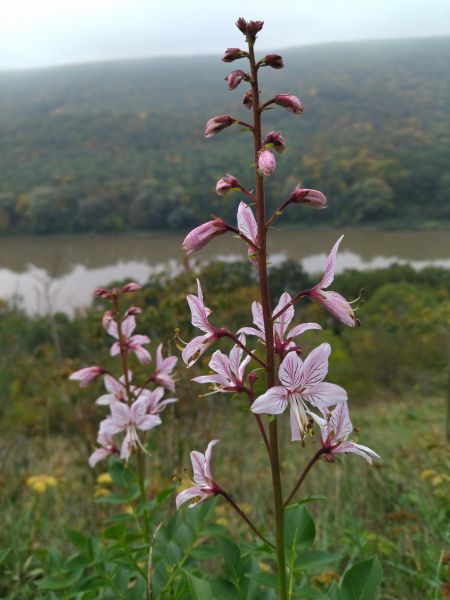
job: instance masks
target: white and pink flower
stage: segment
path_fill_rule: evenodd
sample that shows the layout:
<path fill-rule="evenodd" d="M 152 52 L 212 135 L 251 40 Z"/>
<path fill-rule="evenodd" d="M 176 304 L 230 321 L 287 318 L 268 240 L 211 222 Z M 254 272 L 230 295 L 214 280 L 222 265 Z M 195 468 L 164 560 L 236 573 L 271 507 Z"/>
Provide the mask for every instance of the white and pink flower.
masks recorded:
<path fill-rule="evenodd" d="M 273 328 L 274 348 L 277 353 L 283 356 L 288 351 L 296 348 L 295 338 L 308 330 L 317 330 L 322 328 L 318 323 L 309 322 L 297 325 L 288 330 L 290 324 L 294 316 L 295 312 L 291 302 L 291 296 L 285 291 L 281 296 L 279 301 L 272 314 L 274 316 L 288 305 L 290 306 L 274 321 Z M 258 302 L 254 301 L 252 304 L 253 321 L 256 327 L 246 327 L 242 328 L 237 332 L 259 337 L 265 344 L 266 340 L 262 305 Z"/>
<path fill-rule="evenodd" d="M 210 466 L 212 447 L 220 441 L 216 439 L 211 441 L 208 445 L 205 454 L 197 451 L 192 451 L 190 455 L 194 474 L 193 480 L 193 486 L 179 493 L 176 498 L 176 504 L 178 510 L 186 501 L 193 500 L 189 506 L 191 508 L 203 502 L 209 498 L 220 493 L 219 488 L 213 478 Z"/>
<path fill-rule="evenodd" d="M 238 208 L 237 216 L 238 230 L 242 234 L 254 244 L 253 246 L 248 243 L 248 257 L 253 264 L 258 264 L 258 258 L 255 246 L 258 247 L 258 229 L 256 220 L 251 207 L 244 202 L 241 201 Z"/>
<path fill-rule="evenodd" d="M 346 325 L 353 327 L 358 323 L 352 307 L 348 301 L 339 293 L 332 291 L 324 291 L 330 286 L 334 279 L 334 275 L 337 251 L 344 236 L 342 235 L 334 245 L 328 257 L 324 273 L 319 283 L 308 292 L 309 297 L 316 302 L 321 305 L 337 319 Z"/>
<path fill-rule="evenodd" d="M 281 363 L 279 370 L 279 378 L 281 385 L 272 387 L 254 401 L 251 407 L 252 412 L 259 414 L 263 413 L 276 415 L 284 412 L 289 405 L 290 411 L 291 438 L 294 442 L 303 439 L 310 429 L 311 419 L 308 405 L 315 407 L 324 412 L 328 407 L 347 401 L 347 393 L 343 388 L 337 385 L 323 381 L 328 371 L 328 358 L 332 350 L 328 343 L 324 343 L 312 350 L 304 362 L 295 352 L 288 353 Z"/>
<path fill-rule="evenodd" d="M 213 384 L 213 391 L 210 393 L 226 392 L 231 393 L 242 392 L 245 388 L 245 368 L 252 358 L 248 355 L 242 360 L 244 350 L 236 344 L 233 348 L 228 356 L 218 350 L 214 352 L 209 363 L 209 368 L 214 372 L 209 375 L 199 376 L 192 380 L 198 383 L 209 383 Z M 245 345 L 245 336 L 239 336 L 239 341 Z"/>
<path fill-rule="evenodd" d="M 130 405 L 120 402 L 114 402 L 110 404 L 111 414 L 100 423 L 99 436 L 107 436 L 111 437 L 117 433 L 126 432 L 121 444 L 120 457 L 124 460 L 128 460 L 132 452 L 137 448 L 142 448 L 142 444 L 137 434 L 137 430 L 148 431 L 161 424 L 161 420 L 159 416 L 155 414 L 148 414 L 149 402 L 147 396 L 141 396 Z"/>
<path fill-rule="evenodd" d="M 198 336 L 191 340 L 185 347 L 182 352 L 182 356 L 183 360 L 188 367 L 192 366 L 203 354 L 209 346 L 215 342 L 220 336 L 216 328 L 209 323 L 208 318 L 212 311 L 204 304 L 201 284 L 197 278 L 198 295 L 190 294 L 186 298 L 191 311 L 191 318 L 192 325 L 204 332 L 204 335 Z"/>
<path fill-rule="evenodd" d="M 325 418 L 312 413 L 311 415 L 315 421 L 319 424 L 321 431 L 321 442 L 324 453 L 324 458 L 333 463 L 335 454 L 350 453 L 354 453 L 360 455 L 370 464 L 372 464 L 372 458 L 381 458 L 378 454 L 366 446 L 348 440 L 349 435 L 353 432 L 353 426 L 350 420 L 347 402 L 344 402 L 337 405 L 335 409 L 330 413 L 326 413 Z"/>
<path fill-rule="evenodd" d="M 131 335 L 136 327 L 136 321 L 134 315 L 130 314 L 123 319 L 121 323 L 121 336 L 119 336 L 118 326 L 116 321 L 112 319 L 104 319 L 105 330 L 118 341 L 113 344 L 110 351 L 111 356 L 116 356 L 120 354 L 121 348 L 121 342 L 123 349 L 127 352 L 131 350 L 142 364 L 148 364 L 151 360 L 150 353 L 142 346 L 150 343 L 150 337 L 137 334 Z M 120 337 L 122 338 L 120 343 Z"/>

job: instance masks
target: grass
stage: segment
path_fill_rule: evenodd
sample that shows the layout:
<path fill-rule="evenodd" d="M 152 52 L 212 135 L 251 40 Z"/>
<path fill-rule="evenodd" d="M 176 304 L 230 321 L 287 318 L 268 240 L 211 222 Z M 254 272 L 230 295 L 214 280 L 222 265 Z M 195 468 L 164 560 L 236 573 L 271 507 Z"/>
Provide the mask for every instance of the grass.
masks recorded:
<path fill-rule="evenodd" d="M 309 504 L 317 525 L 316 548 L 338 553 L 343 556 L 341 563 L 333 566 L 339 574 L 355 561 L 375 553 L 380 556 L 385 574 L 381 598 L 385 600 L 421 600 L 442 598 L 445 574 L 445 554 L 449 548 L 445 530 L 450 486 L 448 472 L 448 446 L 445 442 L 445 407 L 442 398 L 411 398 L 407 400 L 382 401 L 351 407 L 353 424 L 361 431 L 360 442 L 378 451 L 383 460 L 371 468 L 358 456 L 344 456 L 342 461 L 331 464 L 321 461 L 313 468 L 298 497 L 324 494 L 329 500 Z M 93 502 L 95 495 L 108 492 L 108 482 L 99 483 L 85 462 L 88 450 L 75 434 L 71 439 L 55 436 L 29 439 L 13 435 L 3 438 L 1 447 L 2 461 L 0 508 L 3 516 L 3 526 L 0 532 L 0 548 L 12 547 L 0 568 L 0 598 L 33 598 L 33 581 L 42 576 L 42 555 L 47 546 L 69 551 L 63 528 L 68 526 L 94 532 L 110 509 Z M 175 476 L 183 476 L 183 467 L 189 467 L 188 451 L 194 448 L 203 451 L 209 440 L 218 437 L 222 442 L 214 449 L 213 466 L 215 477 L 264 530 L 272 525 L 264 521 L 272 510 L 267 457 L 258 437 L 256 425 L 241 400 L 222 395 L 193 400 L 190 406 L 177 406 L 153 438 L 155 449 L 151 463 L 149 493 L 155 492 Z M 313 451 L 312 443 L 304 447 L 289 442 L 288 419 L 286 414 L 279 421 L 286 495 L 290 490 Z M 225 504 L 219 503 L 216 517 L 243 539 L 250 534 Z M 57 479 L 57 485 L 39 491 L 27 485 L 29 475 L 49 474 Z M 318 587 L 337 576 L 335 571 L 315 575 L 314 582 Z"/>

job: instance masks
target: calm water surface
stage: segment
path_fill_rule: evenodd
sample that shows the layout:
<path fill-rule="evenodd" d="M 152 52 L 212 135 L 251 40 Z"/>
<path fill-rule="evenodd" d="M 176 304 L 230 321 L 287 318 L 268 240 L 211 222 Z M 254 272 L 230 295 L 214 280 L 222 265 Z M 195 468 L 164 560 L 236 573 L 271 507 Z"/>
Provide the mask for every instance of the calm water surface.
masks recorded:
<path fill-rule="evenodd" d="M 182 268 L 183 256 L 180 249 L 183 238 L 182 234 L 155 232 L 146 234 L 140 234 L 38 237 L 18 237 L 0 238 L 0 297 L 22 307 L 30 314 L 61 311 L 71 314 L 77 309 L 89 304 L 95 288 L 127 276 L 143 284 L 151 273 L 164 271 L 175 272 Z M 287 258 L 300 261 L 308 273 L 321 273 L 329 250 L 341 233 L 346 233 L 337 260 L 337 273 L 349 268 L 364 270 L 387 266 L 395 262 L 410 264 L 417 269 L 432 265 L 450 268 L 450 234 L 446 232 L 382 232 L 357 229 L 340 230 L 328 229 L 273 231 L 270 236 L 269 251 L 271 263 L 277 263 Z M 229 236 L 223 236 L 212 241 L 208 247 L 194 256 L 197 262 L 214 259 L 231 261 L 242 260 L 246 253 L 243 244 Z"/>

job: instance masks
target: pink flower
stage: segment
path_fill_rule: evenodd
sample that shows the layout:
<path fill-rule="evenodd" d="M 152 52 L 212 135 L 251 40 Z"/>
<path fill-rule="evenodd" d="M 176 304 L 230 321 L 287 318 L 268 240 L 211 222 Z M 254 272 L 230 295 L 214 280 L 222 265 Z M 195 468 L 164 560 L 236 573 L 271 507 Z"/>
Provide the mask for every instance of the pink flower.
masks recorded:
<path fill-rule="evenodd" d="M 248 80 L 248 76 L 243 70 L 237 69 L 238 70 L 233 70 L 230 74 L 225 77 L 224 80 L 227 81 L 229 90 L 233 90 L 236 89 L 243 79 Z"/>
<path fill-rule="evenodd" d="M 258 247 L 258 232 L 257 223 L 252 210 L 246 203 L 241 201 L 238 208 L 237 217 L 238 228 L 241 233 Z M 248 244 L 248 257 L 253 264 L 257 264 L 258 260 L 255 248 Z"/>
<path fill-rule="evenodd" d="M 294 114 L 299 114 L 303 113 L 304 108 L 303 104 L 297 96 L 289 94 L 277 94 L 270 102 L 283 107 Z"/>
<path fill-rule="evenodd" d="M 178 510 L 181 505 L 190 500 L 194 500 L 188 507 L 193 507 L 206 500 L 210 497 L 214 496 L 220 493 L 220 489 L 215 482 L 213 478 L 210 465 L 212 448 L 220 440 L 212 440 L 208 445 L 205 454 L 193 450 L 190 455 L 194 474 L 194 485 L 178 494 L 176 498 L 176 505 Z"/>
<path fill-rule="evenodd" d="M 325 195 L 321 192 L 317 190 L 300 188 L 302 187 L 297 186 L 292 193 L 288 200 L 286 204 L 291 203 L 308 203 L 311 207 L 315 208 L 322 209 L 327 207 L 327 201 Z"/>
<path fill-rule="evenodd" d="M 261 66 L 267 66 L 271 67 L 275 69 L 280 69 L 284 67 L 284 65 L 283 60 L 281 56 L 277 54 L 269 54 L 264 57 L 260 62 Z"/>
<path fill-rule="evenodd" d="M 258 152 L 258 170 L 266 176 L 270 176 L 274 171 L 276 167 L 276 161 L 274 155 L 271 151 L 266 149 L 263 149 Z"/>
<path fill-rule="evenodd" d="M 340 244 L 344 236 L 342 235 L 337 241 L 333 247 L 328 257 L 324 274 L 320 282 L 310 290 L 308 295 L 316 302 L 321 305 L 337 319 L 346 325 L 353 327 L 357 324 L 353 309 L 350 304 L 343 296 L 336 292 L 332 291 L 323 291 L 330 286 L 334 279 L 334 272 L 337 252 Z"/>
<path fill-rule="evenodd" d="M 198 295 L 190 294 L 186 297 L 191 311 L 192 318 L 191 323 L 205 333 L 205 335 L 197 336 L 188 343 L 183 350 L 182 355 L 183 360 L 188 367 L 192 366 L 203 354 L 209 346 L 219 339 L 220 335 L 216 329 L 209 323 L 208 318 L 212 311 L 204 305 L 202 291 L 200 282 L 197 278 Z"/>
<path fill-rule="evenodd" d="M 288 328 L 294 316 L 295 312 L 292 304 L 274 323 L 273 327 L 274 345 L 275 351 L 282 356 L 289 350 L 296 349 L 294 338 L 308 330 L 321 329 L 320 324 L 309 322 L 294 326 L 288 333 Z M 244 327 L 237 332 L 257 336 L 265 343 L 265 332 L 262 305 L 258 302 L 254 301 L 252 307 L 253 321 L 256 327 Z M 273 311 L 272 316 L 276 314 L 291 302 L 291 296 L 286 292 L 282 294 L 277 305 Z"/>
<path fill-rule="evenodd" d="M 283 137 L 280 132 L 276 131 L 271 131 L 265 136 L 263 141 L 263 145 L 266 149 L 273 147 L 275 151 L 279 153 L 283 153 L 285 149 L 285 141 Z"/>
<path fill-rule="evenodd" d="M 163 345 L 161 344 L 157 347 L 156 356 L 156 369 L 151 379 L 156 383 L 162 386 L 171 392 L 175 392 L 175 383 L 172 376 L 172 372 L 178 360 L 178 358 L 174 356 L 169 356 L 163 359 L 162 350 Z"/>
<path fill-rule="evenodd" d="M 218 180 L 216 187 L 216 193 L 219 195 L 225 195 L 231 191 L 239 190 L 243 189 L 237 178 L 232 175 L 228 174 L 226 176 Z"/>
<path fill-rule="evenodd" d="M 342 387 L 323 381 L 328 371 L 328 358 L 332 350 L 328 343 L 324 343 L 312 350 L 304 362 L 295 352 L 288 353 L 281 363 L 279 370 L 279 378 L 282 386 L 272 387 L 254 401 L 250 409 L 255 413 L 282 414 L 290 404 L 290 414 L 291 436 L 292 441 L 302 440 L 310 429 L 311 423 L 307 403 L 323 411 L 328 407 L 347 400 L 347 393 Z"/>
<path fill-rule="evenodd" d="M 314 414 L 311 415 L 319 425 L 321 430 L 321 441 L 324 451 L 324 458 L 330 462 L 334 462 L 334 455 L 341 453 L 354 453 L 360 455 L 370 464 L 372 464 L 372 457 L 381 458 L 378 454 L 369 448 L 351 441 L 346 440 L 353 431 L 353 427 L 349 417 L 348 404 L 344 402 L 337 405 L 335 409 L 324 418 Z"/>
<path fill-rule="evenodd" d="M 122 287 L 122 291 L 123 293 L 139 291 L 141 288 L 141 287 L 138 283 L 134 282 L 131 282 Z"/>
<path fill-rule="evenodd" d="M 222 392 L 242 392 L 245 388 L 244 380 L 245 376 L 245 368 L 251 359 L 248 355 L 242 361 L 243 351 L 240 347 L 235 345 L 228 356 L 218 350 L 213 354 L 209 364 L 210 369 L 216 373 L 214 374 L 193 378 L 193 381 L 200 383 L 213 383 L 213 393 Z M 241 335 L 239 339 L 245 345 L 245 336 Z"/>
<path fill-rule="evenodd" d="M 88 460 L 88 463 L 91 468 L 94 468 L 99 461 L 103 460 L 109 456 L 118 453 L 118 450 L 115 445 L 112 437 L 106 434 L 99 433 L 97 440 L 97 442 L 101 447 L 96 449 L 91 455 Z"/>
<path fill-rule="evenodd" d="M 127 402 L 128 398 L 125 383 L 125 378 L 123 374 L 118 380 L 109 374 L 105 374 L 104 379 L 104 384 L 108 393 L 101 396 L 96 400 L 96 404 L 101 405 L 109 405 L 115 402 Z M 131 371 L 128 371 L 128 380 L 130 381 L 132 377 Z"/>
<path fill-rule="evenodd" d="M 178 401 L 176 398 L 169 398 L 162 400 L 164 393 L 164 388 L 158 387 L 152 391 L 148 390 L 143 390 L 140 396 L 146 400 L 147 404 L 147 414 L 157 415 L 165 409 L 168 404 L 174 403 Z"/>
<path fill-rule="evenodd" d="M 206 138 L 214 136 L 222 130 L 232 125 L 235 121 L 231 116 L 227 115 L 220 115 L 210 119 L 207 123 L 205 128 L 204 135 Z"/>
<path fill-rule="evenodd" d="M 227 48 L 224 56 L 222 59 L 223 62 L 225 62 L 229 63 L 241 58 L 246 57 L 247 53 L 238 48 Z"/>
<path fill-rule="evenodd" d="M 70 375 L 69 379 L 75 381 L 79 381 L 80 388 L 87 387 L 91 383 L 104 372 L 104 369 L 98 366 L 92 366 L 90 367 L 84 368 L 75 372 Z"/>
<path fill-rule="evenodd" d="M 243 99 L 243 103 L 244 107 L 250 110 L 253 106 L 253 93 L 252 89 L 250 89 L 244 94 Z"/>
<path fill-rule="evenodd" d="M 114 402 L 110 404 L 111 415 L 105 419 L 100 424 L 99 435 L 106 436 L 112 436 L 121 432 L 125 432 L 121 447 L 120 456 L 122 459 L 127 460 L 135 448 L 142 446 L 137 433 L 137 429 L 147 431 L 161 424 L 161 420 L 159 416 L 146 413 L 148 408 L 148 400 L 145 396 L 139 398 L 130 406 L 121 402 Z"/>
<path fill-rule="evenodd" d="M 219 235 L 223 234 L 229 230 L 228 226 L 224 220 L 216 216 L 212 221 L 207 222 L 197 227 L 187 235 L 183 242 L 182 247 L 186 254 L 188 255 L 206 246 L 210 240 Z"/>
<path fill-rule="evenodd" d="M 136 321 L 134 315 L 129 315 L 122 320 L 121 329 L 123 349 L 126 351 L 132 351 L 140 362 L 143 364 L 148 364 L 151 360 L 150 353 L 142 347 L 142 345 L 151 343 L 149 337 L 144 335 L 131 335 L 136 327 Z M 118 327 L 116 321 L 110 319 L 106 329 L 111 336 L 119 340 Z M 110 353 L 112 357 L 120 354 L 120 342 L 118 341 L 112 345 Z"/>

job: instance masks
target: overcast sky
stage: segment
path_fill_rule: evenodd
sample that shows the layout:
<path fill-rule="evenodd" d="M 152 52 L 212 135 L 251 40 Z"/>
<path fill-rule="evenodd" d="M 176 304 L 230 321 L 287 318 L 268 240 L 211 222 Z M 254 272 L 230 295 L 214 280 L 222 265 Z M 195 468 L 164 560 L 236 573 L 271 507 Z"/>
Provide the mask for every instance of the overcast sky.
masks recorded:
<path fill-rule="evenodd" d="M 225 47 L 242 45 L 242 36 L 233 23 L 239 16 L 265 21 L 260 48 L 274 49 L 297 45 L 351 40 L 437 36 L 450 35 L 450 0 L 444 0 L 254 0 L 246 1 L 227 0 L 0 0 L 0 70 L 123 58 L 142 57 L 158 55 L 221 54 Z"/>

